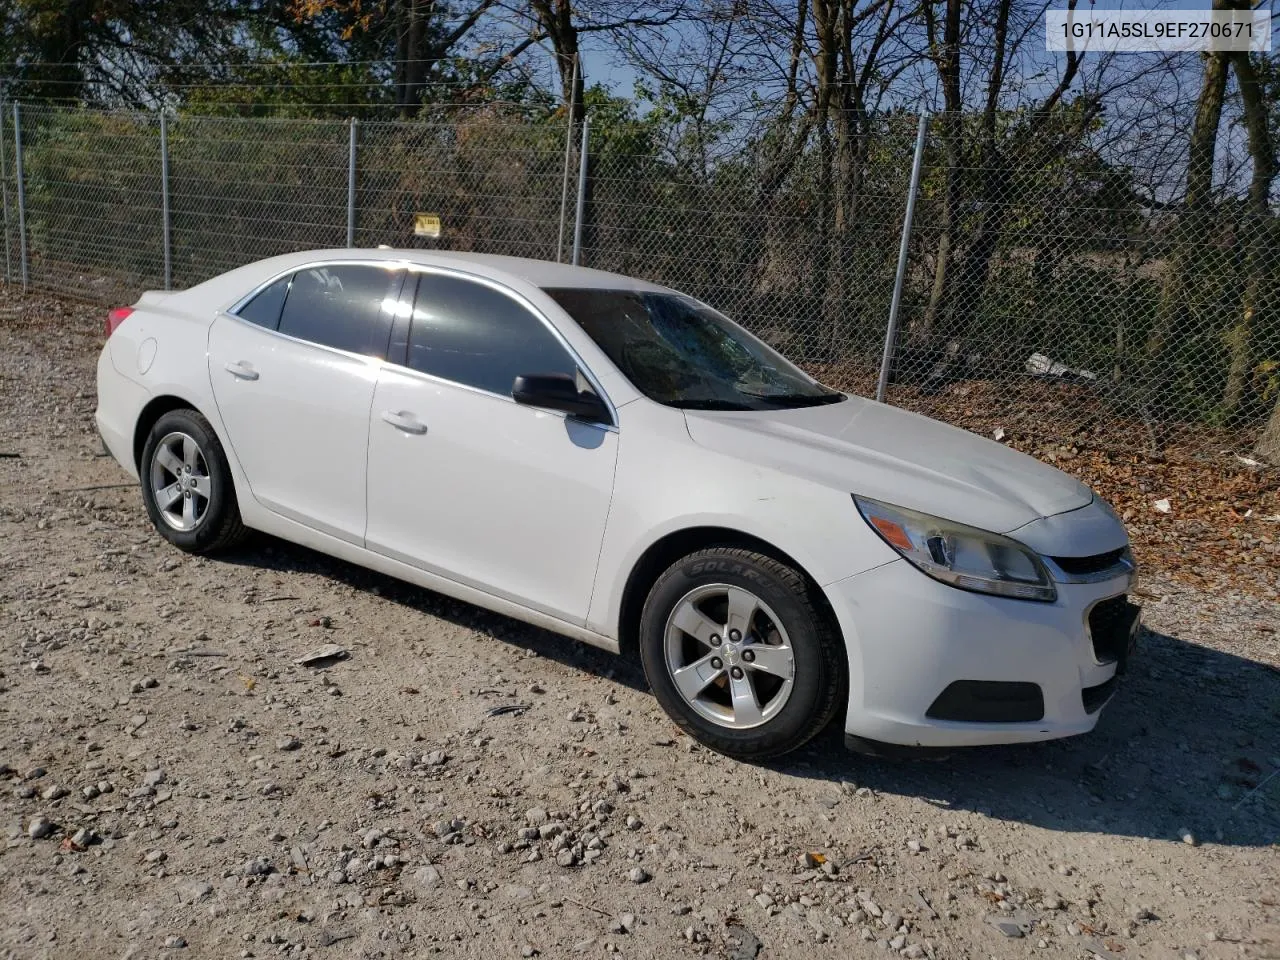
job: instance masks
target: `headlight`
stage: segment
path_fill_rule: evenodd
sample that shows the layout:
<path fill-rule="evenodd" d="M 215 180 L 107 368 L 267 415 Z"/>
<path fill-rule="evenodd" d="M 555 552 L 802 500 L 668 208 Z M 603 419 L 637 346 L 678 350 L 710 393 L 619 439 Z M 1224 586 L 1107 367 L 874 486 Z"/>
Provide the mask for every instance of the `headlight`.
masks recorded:
<path fill-rule="evenodd" d="M 862 516 L 882 539 L 922 572 L 935 579 L 961 589 L 1021 599 L 1049 602 L 1056 600 L 1056 589 L 1044 565 L 1032 551 L 1008 537 L 855 495 L 854 500 Z"/>

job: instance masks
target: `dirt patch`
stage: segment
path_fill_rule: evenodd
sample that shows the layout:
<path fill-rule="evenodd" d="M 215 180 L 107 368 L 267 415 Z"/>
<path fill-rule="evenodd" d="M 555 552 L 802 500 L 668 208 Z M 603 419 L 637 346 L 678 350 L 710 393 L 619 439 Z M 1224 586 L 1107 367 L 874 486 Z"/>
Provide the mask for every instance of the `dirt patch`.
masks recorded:
<path fill-rule="evenodd" d="M 1147 633 L 1133 669 L 1094 735 L 1039 746 L 963 751 L 943 762 L 887 763 L 847 755 L 835 732 L 782 763 L 752 766 L 711 754 L 680 735 L 662 715 L 633 665 L 552 635 L 267 537 L 213 560 L 177 553 L 148 528 L 138 492 L 98 450 L 91 422 L 101 310 L 33 298 L 0 302 L 0 567 L 0 819 L 9 829 L 0 857 L 0 947 L 11 957 L 291 956 L 628 957 L 981 957 L 1262 958 L 1280 953 L 1280 775 L 1280 685 L 1275 578 L 1245 556 L 1209 551 L 1200 563 L 1213 590 L 1193 585 L 1195 560 L 1161 568 L 1162 541 L 1144 540 Z M 1194 556 L 1198 536 L 1172 512 L 1171 543 Z M 347 653 L 298 663 L 329 644 Z M 1215 532 L 1238 529 L 1221 517 L 1203 521 Z"/>

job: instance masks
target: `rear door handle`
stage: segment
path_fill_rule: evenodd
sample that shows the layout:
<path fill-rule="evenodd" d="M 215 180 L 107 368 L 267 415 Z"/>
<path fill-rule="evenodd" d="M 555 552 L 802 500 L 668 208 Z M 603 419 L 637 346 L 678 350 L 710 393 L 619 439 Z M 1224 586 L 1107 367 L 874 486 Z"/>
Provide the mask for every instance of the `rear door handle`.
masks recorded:
<path fill-rule="evenodd" d="M 389 411 L 382 411 L 381 417 L 384 421 L 404 432 L 417 435 L 425 434 L 428 429 L 427 425 L 419 421 L 410 413 L 403 411 Z"/>
<path fill-rule="evenodd" d="M 224 368 L 237 378 L 250 381 L 256 381 L 259 377 L 259 373 L 252 368 L 246 361 L 238 361 L 233 363 L 227 363 Z"/>

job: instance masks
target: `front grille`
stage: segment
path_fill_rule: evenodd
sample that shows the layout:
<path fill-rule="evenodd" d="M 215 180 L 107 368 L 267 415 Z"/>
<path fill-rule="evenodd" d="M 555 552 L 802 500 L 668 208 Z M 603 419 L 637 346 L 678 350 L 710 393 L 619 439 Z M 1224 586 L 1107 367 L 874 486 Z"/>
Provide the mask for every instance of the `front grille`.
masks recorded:
<path fill-rule="evenodd" d="M 1084 557 L 1051 557 L 1054 563 L 1066 573 L 1072 576 L 1086 576 L 1099 573 L 1108 570 L 1125 558 L 1129 551 L 1127 547 L 1122 547 L 1112 551 Z"/>
<path fill-rule="evenodd" d="M 1088 625 L 1096 661 L 1103 664 L 1119 661 L 1124 657 L 1129 643 L 1133 624 L 1139 610 L 1137 606 L 1129 602 L 1125 594 L 1098 602 L 1089 612 Z"/>

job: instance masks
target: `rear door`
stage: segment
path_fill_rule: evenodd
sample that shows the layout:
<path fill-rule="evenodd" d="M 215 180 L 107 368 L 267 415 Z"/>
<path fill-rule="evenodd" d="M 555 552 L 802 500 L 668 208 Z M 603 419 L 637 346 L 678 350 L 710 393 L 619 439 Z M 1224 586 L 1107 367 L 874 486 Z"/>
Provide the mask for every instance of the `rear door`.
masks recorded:
<path fill-rule="evenodd" d="M 373 550 L 574 623 L 585 622 L 612 492 L 618 435 L 613 426 L 584 423 L 555 412 L 518 405 L 510 392 L 516 375 L 578 372 L 578 359 L 543 318 L 521 300 L 486 282 L 444 273 L 422 273 L 406 338 L 399 335 L 377 384 L 370 427 L 367 547 Z"/>
<path fill-rule="evenodd" d="M 380 363 L 384 359 L 404 272 L 390 265 L 333 263 L 307 267 L 270 285 L 234 313 L 219 316 L 210 329 L 209 371 L 215 399 L 231 445 L 245 473 L 255 500 L 278 514 L 354 543 L 363 543 L 365 520 L 365 484 L 369 413 Z"/>

